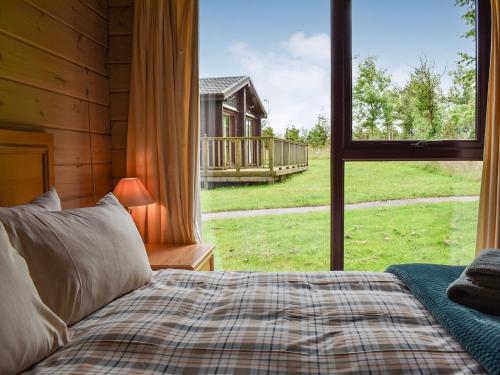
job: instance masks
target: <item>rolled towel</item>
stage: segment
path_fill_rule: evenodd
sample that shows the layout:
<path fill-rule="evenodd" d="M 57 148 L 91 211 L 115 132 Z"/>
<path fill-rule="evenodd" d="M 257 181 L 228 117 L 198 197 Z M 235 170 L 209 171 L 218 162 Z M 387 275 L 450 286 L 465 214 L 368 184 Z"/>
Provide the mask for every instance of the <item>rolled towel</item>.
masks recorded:
<path fill-rule="evenodd" d="M 496 249 L 486 249 L 481 252 L 465 270 L 466 275 L 476 284 L 490 288 L 500 289 L 500 250 Z"/>
<path fill-rule="evenodd" d="M 447 289 L 447 295 L 449 299 L 457 303 L 491 315 L 500 315 L 500 289 L 495 289 L 477 285 L 466 275 L 466 271 L 464 271 L 459 278 L 449 285 Z"/>

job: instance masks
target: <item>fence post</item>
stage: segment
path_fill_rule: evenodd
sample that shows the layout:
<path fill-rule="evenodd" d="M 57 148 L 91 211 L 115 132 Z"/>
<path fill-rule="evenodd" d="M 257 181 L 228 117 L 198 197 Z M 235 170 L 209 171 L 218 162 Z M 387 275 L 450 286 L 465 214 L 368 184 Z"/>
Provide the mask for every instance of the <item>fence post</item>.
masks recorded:
<path fill-rule="evenodd" d="M 280 142 L 280 166 L 282 167 L 284 164 L 284 142 L 282 139 Z"/>
<path fill-rule="evenodd" d="M 269 157 L 269 166 L 270 172 L 273 172 L 274 168 L 274 139 L 275 138 L 271 137 L 268 139 Z"/>
<path fill-rule="evenodd" d="M 205 134 L 202 138 L 202 158 L 203 162 L 202 164 L 205 171 L 206 173 L 208 170 L 208 166 L 209 162 L 208 157 L 209 159 L 208 148 L 208 143 L 206 135 Z"/>
<path fill-rule="evenodd" d="M 242 159 L 241 150 L 242 150 L 241 145 L 241 139 L 236 139 L 235 144 L 235 149 L 236 167 L 236 171 L 239 172 L 241 168 L 242 163 Z"/>
<path fill-rule="evenodd" d="M 291 164 L 291 142 L 288 142 L 288 163 L 287 163 L 289 167 Z"/>
<path fill-rule="evenodd" d="M 263 143 L 261 137 L 258 141 L 258 158 L 257 162 L 259 167 L 263 166 L 264 162 L 263 160 L 263 156 L 264 152 L 263 153 L 264 148 Z"/>

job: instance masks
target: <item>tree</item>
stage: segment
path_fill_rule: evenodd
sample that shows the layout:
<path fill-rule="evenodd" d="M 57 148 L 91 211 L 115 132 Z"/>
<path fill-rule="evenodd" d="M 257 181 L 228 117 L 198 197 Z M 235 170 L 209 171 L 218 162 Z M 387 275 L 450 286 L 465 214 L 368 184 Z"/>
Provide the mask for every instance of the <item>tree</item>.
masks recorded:
<path fill-rule="evenodd" d="M 469 139 L 475 137 L 475 97 L 476 83 L 475 70 L 462 60 L 457 63 L 456 69 L 451 72 L 453 83 L 448 93 L 447 100 L 448 107 L 447 110 L 446 124 L 445 128 L 446 132 L 445 136 L 450 139 L 461 138 Z"/>
<path fill-rule="evenodd" d="M 322 147 L 328 144 L 330 140 L 330 130 L 329 121 L 325 113 L 320 113 L 315 124 L 312 129 L 309 130 L 306 136 L 307 143 L 313 147 L 317 148 Z"/>
<path fill-rule="evenodd" d="M 292 124 L 291 124 L 286 128 L 285 133 L 285 139 L 297 142 L 301 141 L 300 140 L 300 132 L 298 128 L 297 128 Z"/>
<path fill-rule="evenodd" d="M 384 134 L 384 138 L 388 140 L 392 140 L 398 138 L 398 135 L 394 125 L 395 125 L 396 113 L 397 107 L 398 93 L 396 89 L 389 89 L 384 93 L 383 98 L 383 104 L 382 109 L 383 113 L 382 117 L 383 121 Z"/>
<path fill-rule="evenodd" d="M 413 121 L 413 130 L 418 139 L 436 139 L 442 137 L 442 127 L 443 123 L 442 112 L 442 108 L 443 96 L 441 88 L 441 76 L 435 72 L 435 64 L 429 61 L 425 58 L 421 58 L 419 64 L 410 75 L 410 79 L 405 88 L 411 99 L 403 117 L 412 117 Z"/>
<path fill-rule="evenodd" d="M 372 56 L 368 56 L 359 63 L 358 68 L 359 73 L 353 89 L 353 116 L 356 123 L 355 130 L 355 134 L 358 138 L 373 139 L 382 136 L 391 137 L 393 133 L 394 97 L 391 78 L 384 69 L 379 69 L 376 64 L 376 58 Z"/>
<path fill-rule="evenodd" d="M 398 89 L 396 96 L 397 97 L 396 106 L 395 113 L 396 111 L 396 118 L 398 119 L 401 132 L 401 139 L 408 140 L 415 139 L 416 129 L 416 116 L 415 101 L 412 95 L 409 85 L 407 85 L 402 89 Z"/>
<path fill-rule="evenodd" d="M 450 139 L 461 138 L 469 139 L 475 137 L 475 115 L 476 67 L 476 57 L 466 52 L 459 52 L 456 68 L 449 73 L 453 79 L 453 84 L 448 93 L 447 100 L 448 105 L 445 126 L 445 136 Z M 476 0 L 456 0 L 455 5 L 465 8 L 462 18 L 470 28 L 462 37 L 476 41 Z"/>
<path fill-rule="evenodd" d="M 476 40 L 476 0 L 455 0 L 455 6 L 465 7 L 465 10 L 462 16 L 462 18 L 467 26 L 470 26 L 469 30 L 464 33 L 463 37 L 472 39 Z"/>
<path fill-rule="evenodd" d="M 273 137 L 275 136 L 274 130 L 270 125 L 268 121 L 264 119 L 265 120 L 262 120 L 261 128 L 261 132 L 262 136 L 266 136 Z"/>

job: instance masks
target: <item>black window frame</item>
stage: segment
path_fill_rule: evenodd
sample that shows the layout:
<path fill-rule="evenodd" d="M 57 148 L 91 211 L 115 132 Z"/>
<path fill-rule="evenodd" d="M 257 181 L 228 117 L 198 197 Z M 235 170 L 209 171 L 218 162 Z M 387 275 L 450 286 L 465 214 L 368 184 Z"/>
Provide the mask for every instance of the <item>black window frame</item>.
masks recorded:
<path fill-rule="evenodd" d="M 446 160 L 456 161 L 473 160 L 482 160 L 483 156 L 490 57 L 491 9 L 490 0 L 476 0 L 477 23 L 476 54 L 476 140 L 441 140 L 437 141 L 401 140 L 390 141 L 380 140 L 352 140 L 352 0 L 331 0 L 331 107 L 332 129 L 331 168 L 331 247 L 330 270 L 343 270 L 344 266 L 344 173 L 346 161 L 403 161 Z"/>

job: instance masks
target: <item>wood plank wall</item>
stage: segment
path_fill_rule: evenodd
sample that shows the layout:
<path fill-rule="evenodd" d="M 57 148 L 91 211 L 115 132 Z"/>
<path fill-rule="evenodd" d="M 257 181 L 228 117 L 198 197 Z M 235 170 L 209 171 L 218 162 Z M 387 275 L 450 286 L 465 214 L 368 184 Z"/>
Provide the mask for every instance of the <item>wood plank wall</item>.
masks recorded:
<path fill-rule="evenodd" d="M 112 189 L 112 142 L 110 120 L 110 97 L 109 90 L 110 76 L 106 65 L 109 43 L 108 18 L 109 10 L 107 0 L 0 0 L 0 127 L 21 130 L 36 130 L 53 134 L 55 146 L 55 172 L 56 186 L 62 198 L 64 208 L 93 205 L 93 189 L 91 173 L 93 167 L 96 190 L 99 197 Z M 90 114 L 91 135 L 88 134 L 88 118 Z M 116 78 L 113 74 L 111 78 L 115 86 Z M 116 108 L 112 114 L 116 119 Z M 92 167 L 90 145 L 92 145 Z"/>
<path fill-rule="evenodd" d="M 133 0 L 109 0 L 109 52 L 108 67 L 110 75 L 110 111 L 112 142 L 112 172 L 113 184 L 116 185 L 120 178 L 125 177 L 126 173 L 126 157 L 127 135 L 129 94 L 130 86 L 130 74 L 132 43 L 133 11 Z"/>

